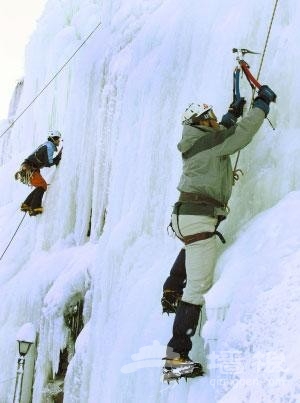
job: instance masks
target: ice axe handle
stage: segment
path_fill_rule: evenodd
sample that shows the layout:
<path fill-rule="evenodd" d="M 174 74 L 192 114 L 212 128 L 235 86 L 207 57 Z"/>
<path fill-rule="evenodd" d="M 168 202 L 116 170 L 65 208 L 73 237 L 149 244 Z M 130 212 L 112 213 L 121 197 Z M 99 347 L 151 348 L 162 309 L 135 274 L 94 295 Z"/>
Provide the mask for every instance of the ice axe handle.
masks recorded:
<path fill-rule="evenodd" d="M 233 77 L 233 102 L 237 101 L 235 100 L 240 100 L 241 96 L 240 95 L 239 81 L 240 77 L 240 70 L 241 69 L 237 68 L 234 70 Z"/>
<path fill-rule="evenodd" d="M 261 88 L 261 84 L 256 80 L 250 71 L 249 68 L 248 64 L 243 60 L 240 60 L 239 63 L 249 82 L 254 86 L 259 89 Z"/>

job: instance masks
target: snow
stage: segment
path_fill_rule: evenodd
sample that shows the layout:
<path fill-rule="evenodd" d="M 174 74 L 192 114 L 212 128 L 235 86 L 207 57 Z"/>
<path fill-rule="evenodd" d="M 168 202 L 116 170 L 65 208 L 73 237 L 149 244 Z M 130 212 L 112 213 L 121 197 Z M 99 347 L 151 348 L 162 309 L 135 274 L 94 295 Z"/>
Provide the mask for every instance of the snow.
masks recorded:
<path fill-rule="evenodd" d="M 0 135 L 25 108 L 99 23 L 99 27 L 71 61 L 6 134 L 0 138 L 0 254 L 5 250 L 23 216 L 18 208 L 31 189 L 14 181 L 14 174 L 25 157 L 45 140 L 50 126 L 63 133 L 63 156 L 59 167 L 42 170 L 50 186 L 44 197 L 43 216 L 26 217 L 0 262 L 0 353 L 2 368 L 0 379 L 0 402 L 12 402 L 17 359 L 16 333 L 25 323 L 32 323 L 38 334 L 32 402 L 39 403 L 46 399 L 44 391 L 59 366 L 60 350 L 66 347 L 68 335 L 63 316 L 65 307 L 76 297 L 84 298 L 84 327 L 77 339 L 65 380 L 64 403 L 148 403 L 204 402 L 241 403 L 300 402 L 298 334 L 300 330 L 299 315 L 300 178 L 299 149 L 299 83 L 297 70 L 300 4 L 293 0 L 278 4 L 260 77 L 261 82 L 270 86 L 278 95 L 277 103 L 271 106 L 269 118 L 276 130 L 266 121 L 249 146 L 242 151 L 238 166 L 243 172 L 233 190 L 229 217 L 220 227 L 228 243 L 219 246 L 214 285 L 206 295 L 206 315 L 200 337 L 197 330 L 191 357 L 205 363 L 206 377 L 168 385 L 160 383 L 162 358 L 171 333 L 173 317 L 162 317 L 160 303 L 162 285 L 182 245 L 166 233 L 172 208 L 178 197 L 177 186 L 181 170 L 181 159 L 176 147 L 181 135 L 180 117 L 187 104 L 202 101 L 212 104 L 219 119 L 227 109 L 232 97 L 232 72 L 236 62 L 232 47 L 245 47 L 262 53 L 274 6 L 273 2 L 210 1 L 150 0 L 107 1 L 49 0 L 27 47 L 24 82 L 19 84 L 13 96 L 8 119 L 0 122 Z M 261 56 L 246 55 L 253 73 L 258 72 Z M 252 91 L 244 78 L 240 90 L 250 103 Z"/>
<path fill-rule="evenodd" d="M 25 323 L 19 330 L 17 334 L 17 340 L 20 341 L 25 341 L 30 343 L 34 343 L 36 338 L 36 331 L 35 327 L 32 323 L 28 322 L 29 323 Z"/>

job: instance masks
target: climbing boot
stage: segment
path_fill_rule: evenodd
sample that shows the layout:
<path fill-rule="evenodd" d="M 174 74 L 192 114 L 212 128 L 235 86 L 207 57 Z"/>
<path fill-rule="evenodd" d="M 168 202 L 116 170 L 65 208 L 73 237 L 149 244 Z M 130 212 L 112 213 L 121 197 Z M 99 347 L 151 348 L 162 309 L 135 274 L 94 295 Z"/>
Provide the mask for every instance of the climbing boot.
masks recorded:
<path fill-rule="evenodd" d="M 35 216 L 43 213 L 43 207 L 37 207 L 39 208 L 30 209 L 29 214 L 31 216 Z"/>
<path fill-rule="evenodd" d="M 22 203 L 20 207 L 20 210 L 24 212 L 29 212 L 31 209 L 31 207 L 25 203 Z"/>
<path fill-rule="evenodd" d="M 186 379 L 189 378 L 193 378 L 199 376 L 203 376 L 204 372 L 202 365 L 191 360 L 188 356 L 184 355 L 178 355 L 178 357 L 170 358 L 166 357 L 165 359 L 166 361 L 162 371 L 163 375 L 163 381 L 169 382 L 174 380 L 178 381 L 182 377 Z"/>
<path fill-rule="evenodd" d="M 163 309 L 163 313 L 167 313 L 168 315 L 176 312 L 178 305 L 181 299 L 181 294 L 180 294 L 176 291 L 175 291 L 167 289 L 163 291 L 163 296 L 161 300 L 162 307 Z"/>

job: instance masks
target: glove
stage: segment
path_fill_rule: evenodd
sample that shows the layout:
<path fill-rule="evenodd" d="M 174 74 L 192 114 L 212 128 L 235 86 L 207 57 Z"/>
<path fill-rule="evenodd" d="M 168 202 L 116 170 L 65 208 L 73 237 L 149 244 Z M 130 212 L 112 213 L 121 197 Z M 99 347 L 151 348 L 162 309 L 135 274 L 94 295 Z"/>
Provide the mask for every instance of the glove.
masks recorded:
<path fill-rule="evenodd" d="M 258 96 L 254 99 L 253 106 L 254 107 L 256 107 L 260 109 L 265 113 L 265 117 L 267 117 L 270 108 L 269 107 L 270 102 L 276 102 L 276 99 L 277 95 L 266 85 L 262 85 L 259 90 L 258 92 Z"/>
<path fill-rule="evenodd" d="M 237 118 L 238 118 L 243 115 L 243 109 L 246 102 L 245 98 L 243 97 L 242 97 L 237 100 L 236 100 L 230 104 L 228 112 L 230 112 Z"/>
<path fill-rule="evenodd" d="M 15 180 L 19 180 L 20 175 L 20 171 L 17 171 L 14 176 Z"/>
<path fill-rule="evenodd" d="M 53 158 L 53 165 L 54 163 L 57 167 L 61 159 L 61 150 L 57 155 L 57 156 Z"/>
<path fill-rule="evenodd" d="M 258 93 L 258 97 L 256 98 L 260 98 L 264 101 L 269 104 L 271 102 L 276 102 L 276 99 L 277 95 L 266 85 L 262 85 L 259 90 Z"/>
<path fill-rule="evenodd" d="M 233 126 L 235 125 L 237 118 L 230 112 L 226 112 L 228 113 L 224 114 L 221 120 L 220 124 L 224 126 L 228 129 Z"/>
<path fill-rule="evenodd" d="M 237 120 L 243 113 L 243 108 L 246 102 L 246 101 L 243 96 L 230 104 L 228 111 L 222 118 L 220 124 L 221 124 L 227 128 L 234 126 Z"/>

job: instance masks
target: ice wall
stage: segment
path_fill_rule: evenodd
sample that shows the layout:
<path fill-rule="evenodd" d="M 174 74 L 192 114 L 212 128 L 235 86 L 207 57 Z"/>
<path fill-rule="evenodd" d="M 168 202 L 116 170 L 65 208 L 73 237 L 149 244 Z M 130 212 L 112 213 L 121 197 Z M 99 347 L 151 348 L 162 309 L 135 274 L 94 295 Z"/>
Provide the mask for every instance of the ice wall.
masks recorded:
<path fill-rule="evenodd" d="M 1 227 L 0 246 L 3 251 L 22 216 L 17 208 L 30 189 L 14 181 L 13 174 L 24 157 L 46 139 L 48 127 L 55 127 L 63 133 L 63 157 L 59 167 L 43 171 L 50 185 L 44 200 L 45 214 L 35 219 L 26 217 L 21 229 L 0 263 L 0 293 L 3 303 L 0 310 L 0 357 L 5 364 L 4 379 L 13 378 L 15 370 L 15 335 L 19 326 L 28 321 L 34 322 L 40 333 L 33 400 L 40 403 L 47 377 L 58 368 L 59 351 L 66 343 L 62 315 L 63 307 L 75 292 L 86 296 L 85 328 L 78 340 L 76 353 L 69 366 L 65 389 L 65 402 L 146 402 L 191 401 L 203 391 L 208 401 L 214 401 L 213 393 L 204 379 L 176 390 L 166 389 L 159 383 L 159 365 L 126 374 L 126 365 L 132 362 L 131 356 L 148 345 L 156 359 L 169 339 L 172 321 L 161 317 L 159 304 L 162 283 L 181 245 L 166 233 L 172 205 L 176 200 L 181 163 L 176 147 L 181 134 L 180 117 L 183 109 L 193 100 L 213 103 L 216 114 L 221 117 L 231 101 L 231 78 L 234 65 L 233 47 L 244 47 L 262 52 L 274 3 L 255 0 L 246 4 L 232 0 L 225 2 L 192 0 L 187 3 L 178 0 L 126 1 L 49 1 L 27 48 L 24 85 L 16 113 L 21 112 L 59 69 L 100 21 L 102 25 L 10 131 L 8 140 L 0 139 L 1 155 L 5 155 L 0 171 L 0 215 Z M 230 245 L 240 226 L 261 211 L 271 206 L 299 185 L 297 151 L 299 147 L 298 132 L 299 118 L 294 108 L 299 102 L 296 66 L 299 31 L 296 26 L 300 10 L 298 3 L 290 0 L 279 4 L 261 74 L 261 82 L 268 84 L 278 93 L 278 101 L 269 116 L 275 126 L 275 132 L 266 121 L 250 147 L 242 151 L 239 166 L 244 173 L 233 192 L 230 218 L 222 227 Z M 9 401 L 13 392 L 13 383 L 4 382 L 0 392 L 0 400 Z M 249 56 L 248 60 L 254 73 L 259 69 L 259 56 Z M 243 79 L 240 92 L 250 100 L 251 90 Z"/>

